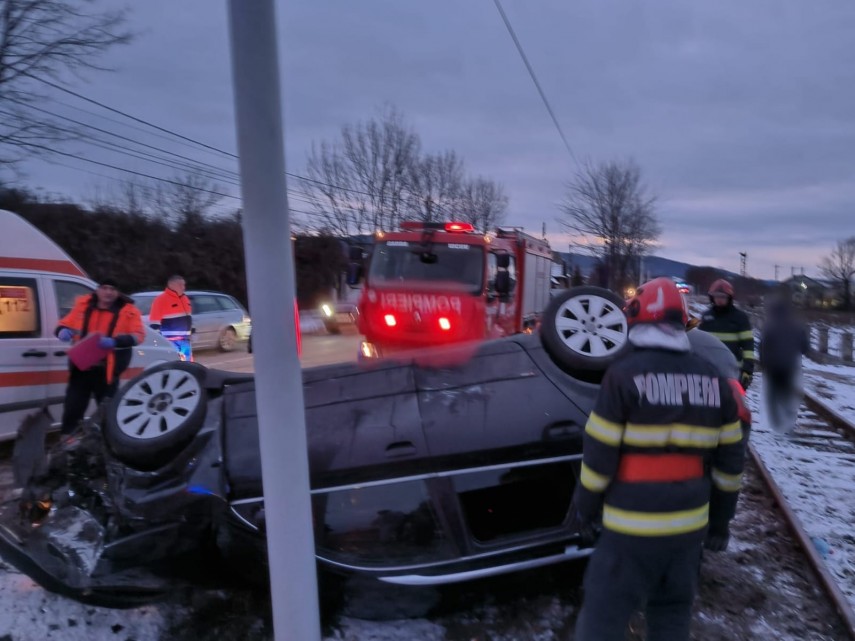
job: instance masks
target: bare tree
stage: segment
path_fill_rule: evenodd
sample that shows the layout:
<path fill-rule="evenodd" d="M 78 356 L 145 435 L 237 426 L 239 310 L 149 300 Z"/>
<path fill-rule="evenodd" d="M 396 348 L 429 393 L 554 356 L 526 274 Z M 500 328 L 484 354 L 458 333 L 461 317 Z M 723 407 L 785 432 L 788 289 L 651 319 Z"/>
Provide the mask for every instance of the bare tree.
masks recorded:
<path fill-rule="evenodd" d="M 820 272 L 827 278 L 840 284 L 843 295 L 843 305 L 846 310 L 851 309 L 851 286 L 852 280 L 855 275 L 855 236 L 839 241 L 829 256 L 824 257 L 819 265 Z"/>
<path fill-rule="evenodd" d="M 340 234 L 359 233 L 391 229 L 397 226 L 405 206 L 409 179 L 419 155 L 420 143 L 419 137 L 405 125 L 402 115 L 394 107 L 386 106 L 377 118 L 342 127 L 340 143 L 314 145 L 308 159 L 306 172 L 309 180 L 302 182 L 302 191 L 314 209 L 315 226 Z"/>
<path fill-rule="evenodd" d="M 189 173 L 182 176 L 175 177 L 169 184 L 158 184 L 154 189 L 152 197 L 154 211 L 170 224 L 191 229 L 199 226 L 210 213 L 212 207 L 221 201 L 222 197 L 219 186 L 200 174 Z"/>
<path fill-rule="evenodd" d="M 86 197 L 86 203 L 92 211 L 113 212 L 143 217 L 151 216 L 157 193 L 157 188 L 148 180 L 136 177 L 114 183 L 95 185 L 90 196 Z"/>
<path fill-rule="evenodd" d="M 458 213 L 463 221 L 471 223 L 477 231 L 485 233 L 503 223 L 507 212 L 508 200 L 501 185 L 493 181 L 479 176 L 478 178 L 466 180 L 463 185 Z"/>
<path fill-rule="evenodd" d="M 58 80 L 65 71 L 78 72 L 85 69 L 102 69 L 96 62 L 106 51 L 117 45 L 129 42 L 131 34 L 124 29 L 126 10 L 86 11 L 84 7 L 96 5 L 96 0 L 0 0 L 0 166 L 13 164 L 25 156 L 51 151 L 51 144 L 74 136 L 76 132 L 65 125 L 60 125 L 48 117 L 38 116 L 28 107 L 44 100 L 44 87 L 35 80 Z"/>
<path fill-rule="evenodd" d="M 410 183 L 410 209 L 421 221 L 430 222 L 454 216 L 455 208 L 461 199 L 463 182 L 463 162 L 453 150 L 438 154 L 428 154 L 413 165 Z"/>
<path fill-rule="evenodd" d="M 303 193 L 316 211 L 312 219 L 301 223 L 311 229 L 328 229 L 331 233 L 345 236 L 355 231 L 360 233 L 366 230 L 363 201 L 358 199 L 358 190 L 351 180 L 352 175 L 339 146 L 323 142 L 319 146 L 313 143 L 306 169 L 308 180 L 301 184 Z"/>
<path fill-rule="evenodd" d="M 642 183 L 638 166 L 632 161 L 621 162 L 612 161 L 596 165 L 587 163 L 567 186 L 567 191 L 562 207 L 565 217 L 560 223 L 577 237 L 574 243 L 600 259 L 607 272 L 608 287 L 616 291 L 631 283 L 637 276 L 638 259 L 647 253 L 662 231 L 654 210 L 655 198 L 648 195 L 646 188 Z"/>

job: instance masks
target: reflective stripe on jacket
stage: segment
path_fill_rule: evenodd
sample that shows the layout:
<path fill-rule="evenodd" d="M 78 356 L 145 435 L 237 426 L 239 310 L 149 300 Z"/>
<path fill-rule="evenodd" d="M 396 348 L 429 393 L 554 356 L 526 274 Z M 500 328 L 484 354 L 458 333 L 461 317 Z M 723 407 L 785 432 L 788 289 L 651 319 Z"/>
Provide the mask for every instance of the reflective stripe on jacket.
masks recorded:
<path fill-rule="evenodd" d="M 583 459 L 580 479 L 575 495 L 576 506 L 583 518 L 594 519 L 602 506 L 603 528 L 631 536 L 670 536 L 703 531 L 710 520 L 725 523 L 733 516 L 743 468 L 744 450 L 736 403 L 726 379 L 720 376 L 714 367 L 695 354 L 656 349 L 638 349 L 608 369 L 595 406 L 588 418 L 583 439 Z M 644 472 L 637 467 L 648 460 L 651 467 L 678 460 L 676 455 L 702 458 L 704 472 L 700 475 L 676 469 Z M 634 471 L 629 475 L 620 473 L 623 456 L 632 456 Z"/>
<path fill-rule="evenodd" d="M 192 332 L 192 313 L 191 302 L 185 293 L 180 295 L 173 290 L 168 288 L 153 300 L 149 316 L 149 323 L 151 327 L 157 330 L 166 338 L 172 340 L 189 340 Z"/>
<path fill-rule="evenodd" d="M 742 372 L 753 374 L 755 362 L 754 334 L 748 314 L 732 305 L 724 307 L 712 306 L 703 314 L 699 329 L 707 332 L 718 338 L 729 348 L 736 358 Z"/>

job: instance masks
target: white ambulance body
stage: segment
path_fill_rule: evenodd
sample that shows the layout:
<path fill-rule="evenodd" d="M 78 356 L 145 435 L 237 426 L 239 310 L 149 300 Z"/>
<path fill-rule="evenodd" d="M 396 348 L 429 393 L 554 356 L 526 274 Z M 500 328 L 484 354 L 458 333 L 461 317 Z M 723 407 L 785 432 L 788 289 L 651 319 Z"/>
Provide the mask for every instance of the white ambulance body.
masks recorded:
<path fill-rule="evenodd" d="M 0 441 L 13 439 L 24 417 L 47 408 L 55 424 L 60 420 L 65 389 L 68 378 L 67 345 L 53 335 L 59 319 L 67 313 L 78 296 L 92 292 L 97 285 L 84 272 L 60 247 L 35 227 L 14 213 L 0 210 Z M 155 364 L 180 358 L 172 345 L 155 332 L 147 328 L 145 342 L 134 349 L 131 365 L 121 378 L 125 380 Z"/>

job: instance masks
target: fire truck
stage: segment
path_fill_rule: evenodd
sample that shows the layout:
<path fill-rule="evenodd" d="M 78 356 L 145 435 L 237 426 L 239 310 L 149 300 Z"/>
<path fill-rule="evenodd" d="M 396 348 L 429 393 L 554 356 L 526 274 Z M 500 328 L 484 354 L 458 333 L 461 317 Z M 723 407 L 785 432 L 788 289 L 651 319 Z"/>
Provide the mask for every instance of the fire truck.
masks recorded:
<path fill-rule="evenodd" d="M 401 223 L 400 231 L 376 234 L 359 301 L 358 328 L 364 339 L 360 347 L 361 358 L 376 358 L 396 352 L 424 347 L 494 338 L 535 329 L 550 298 L 552 252 L 547 241 L 533 237 L 516 228 L 499 228 L 488 234 L 477 233 L 471 224 L 456 222 L 431 223 L 410 221 Z M 356 282 L 362 278 L 362 270 L 357 267 L 349 280 Z"/>

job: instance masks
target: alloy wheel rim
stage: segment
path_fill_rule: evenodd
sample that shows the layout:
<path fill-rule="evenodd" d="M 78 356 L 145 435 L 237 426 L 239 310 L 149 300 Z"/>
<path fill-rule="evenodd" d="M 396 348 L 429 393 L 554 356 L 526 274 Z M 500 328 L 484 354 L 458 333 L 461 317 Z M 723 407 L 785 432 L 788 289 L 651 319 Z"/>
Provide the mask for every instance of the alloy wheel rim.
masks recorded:
<path fill-rule="evenodd" d="M 180 369 L 164 369 L 144 377 L 133 384 L 123 395 L 116 412 L 117 423 L 122 433 L 132 438 L 146 440 L 161 437 L 176 430 L 186 422 L 187 417 L 194 412 L 202 401 L 201 386 L 197 378 L 190 372 Z"/>
<path fill-rule="evenodd" d="M 628 328 L 626 318 L 620 306 L 603 297 L 595 295 L 586 295 L 571 297 L 561 305 L 556 313 L 555 325 L 559 338 L 568 349 L 577 354 L 594 357 L 608 357 L 620 351 L 628 340 Z"/>

